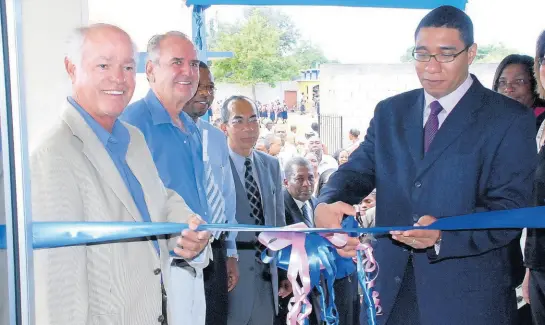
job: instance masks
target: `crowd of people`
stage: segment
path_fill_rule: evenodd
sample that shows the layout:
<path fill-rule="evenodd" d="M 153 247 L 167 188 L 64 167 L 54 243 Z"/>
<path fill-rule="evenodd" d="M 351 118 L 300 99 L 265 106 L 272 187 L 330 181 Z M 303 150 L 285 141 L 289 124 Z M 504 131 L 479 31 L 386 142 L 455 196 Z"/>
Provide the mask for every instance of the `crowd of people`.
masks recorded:
<path fill-rule="evenodd" d="M 216 125 L 200 119 L 214 103 L 215 81 L 207 64 L 199 61 L 192 41 L 184 34 L 176 31 L 156 35 L 148 42 L 146 71 L 150 92 L 129 106 L 135 87 L 135 51 L 130 35 L 118 27 L 101 23 L 75 30 L 64 64 L 73 88 L 59 121 L 31 156 L 32 221 L 173 222 L 190 224 L 179 234 L 97 244 L 38 250 L 34 252 L 36 323 L 42 325 L 151 325 L 261 325 L 286 324 L 292 290 L 286 271 L 278 268 L 275 261 L 262 262 L 263 248 L 254 232 L 202 231 L 197 227 L 205 223 L 250 224 L 280 227 L 301 222 L 310 227 L 340 228 L 344 217 L 363 210 L 362 227 L 425 226 L 450 216 L 545 205 L 545 32 L 538 37 L 535 58 L 516 54 L 506 57 L 499 66 L 490 91 L 468 70 L 477 53 L 471 19 L 456 7 L 442 6 L 429 12 L 415 29 L 414 65 L 422 87 L 379 102 L 363 140 L 358 129 L 349 130 L 350 144 L 332 154 L 321 140 L 318 123 L 313 123 L 308 131 L 287 123 L 287 107 L 278 101 L 262 105 L 236 93 L 222 101 Z M 380 272 L 374 287 L 378 291 L 382 311 L 377 323 L 389 325 L 530 324 L 517 309 L 515 287 L 522 283 L 534 324 L 545 324 L 545 229 L 528 229 L 523 259 L 520 243 L 521 229 L 450 231 L 413 229 L 377 236 L 373 245 Z M 336 316 L 341 325 L 367 324 L 367 313 L 360 297 L 354 258 L 360 238 L 351 237 L 337 252 L 350 263 L 343 274 L 338 274 L 332 292 L 312 290 L 309 324 L 322 325 L 325 321 L 320 295 L 335 296 Z M 7 298 L 0 303 L 0 322 L 7 323 Z"/>

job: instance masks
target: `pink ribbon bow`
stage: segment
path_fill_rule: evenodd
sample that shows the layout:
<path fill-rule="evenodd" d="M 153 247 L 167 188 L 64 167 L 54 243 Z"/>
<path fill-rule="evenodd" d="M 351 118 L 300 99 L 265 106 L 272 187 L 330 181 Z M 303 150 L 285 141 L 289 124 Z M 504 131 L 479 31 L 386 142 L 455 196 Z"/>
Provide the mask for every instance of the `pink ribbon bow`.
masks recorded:
<path fill-rule="evenodd" d="M 308 295 L 311 290 L 311 283 L 309 269 L 309 262 L 305 247 L 305 243 L 307 234 L 300 232 L 262 232 L 258 237 L 259 241 L 265 246 L 272 251 L 277 252 L 291 245 L 291 253 L 287 273 L 288 279 L 292 285 L 293 295 L 289 302 L 287 320 L 287 324 L 292 325 L 301 325 L 310 314 L 312 310 L 312 305 L 308 299 Z M 342 247 L 346 244 L 347 238 L 347 234 L 324 234 L 323 237 L 328 239 L 332 244 L 338 247 Z M 308 228 L 304 222 L 283 227 L 287 229 L 299 229 Z M 302 285 L 299 285 L 297 278 L 299 275 Z M 304 313 L 302 310 L 304 305 Z"/>
<path fill-rule="evenodd" d="M 362 261 L 362 266 L 365 273 L 369 275 L 374 273 L 374 276 L 367 278 L 366 276 L 366 288 L 361 288 L 368 291 L 372 290 L 372 297 L 376 312 L 377 315 L 382 315 L 382 307 L 380 306 L 380 302 L 379 295 L 378 291 L 371 289 L 374 287 L 375 281 L 379 273 L 378 268 L 378 264 L 375 259 L 373 255 L 373 249 L 371 245 L 367 242 L 363 242 L 357 246 L 356 250 L 364 252 L 364 257 Z M 357 260 L 355 257 L 354 260 L 357 264 Z"/>

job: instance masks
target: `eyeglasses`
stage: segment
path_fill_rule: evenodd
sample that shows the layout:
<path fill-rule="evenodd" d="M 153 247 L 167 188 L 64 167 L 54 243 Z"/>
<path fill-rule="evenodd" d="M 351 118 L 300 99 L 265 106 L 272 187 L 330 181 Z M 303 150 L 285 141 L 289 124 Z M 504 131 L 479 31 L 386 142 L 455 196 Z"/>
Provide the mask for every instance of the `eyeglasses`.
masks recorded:
<path fill-rule="evenodd" d="M 539 66 L 544 66 L 545 64 L 545 57 L 542 57 L 538 59 L 538 62 Z"/>
<path fill-rule="evenodd" d="M 240 127 L 245 124 L 248 124 L 253 126 L 258 124 L 258 117 L 256 116 L 252 116 L 245 120 L 242 118 L 235 118 L 230 121 L 231 126 L 236 127 Z"/>
<path fill-rule="evenodd" d="M 457 53 L 453 54 L 434 54 L 434 55 L 427 53 L 416 52 L 416 48 L 415 51 L 414 49 L 412 55 L 415 60 L 419 62 L 430 62 L 430 61 L 433 56 L 437 62 L 442 63 L 448 63 L 454 61 L 459 55 L 468 50 L 470 46 L 468 46 L 464 48 L 464 49 Z"/>
<path fill-rule="evenodd" d="M 510 82 L 509 82 L 505 80 L 499 80 L 498 83 L 498 89 L 505 89 L 509 86 L 514 87 L 519 87 L 529 83 L 529 81 L 525 79 L 519 78 L 521 79 L 516 79 Z"/>
<path fill-rule="evenodd" d="M 212 85 L 200 85 L 199 83 L 197 90 L 198 91 L 205 91 L 210 94 L 214 93 L 216 90 L 216 88 Z"/>

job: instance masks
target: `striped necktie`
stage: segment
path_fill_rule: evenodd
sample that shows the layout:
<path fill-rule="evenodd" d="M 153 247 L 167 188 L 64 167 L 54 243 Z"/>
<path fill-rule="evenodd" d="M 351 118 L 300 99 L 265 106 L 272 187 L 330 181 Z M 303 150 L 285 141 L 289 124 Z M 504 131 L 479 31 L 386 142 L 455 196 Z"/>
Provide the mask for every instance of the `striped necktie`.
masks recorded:
<path fill-rule="evenodd" d="M 250 215 L 254 220 L 256 225 L 264 225 L 265 223 L 263 208 L 261 199 L 261 195 L 256 181 L 253 175 L 252 162 L 250 158 L 246 158 L 245 163 L 245 185 L 247 196 L 249 201 L 250 209 Z M 255 256 L 257 261 L 261 262 L 261 255 L 264 248 L 260 243 L 258 239 L 259 232 L 255 232 L 254 246 L 256 250 Z"/>
<path fill-rule="evenodd" d="M 226 223 L 225 210 L 225 204 L 224 199 L 214 179 L 211 166 L 210 161 L 205 162 L 206 184 L 206 192 L 207 200 L 209 205 L 209 209 L 211 216 L 211 223 Z M 221 231 L 212 232 L 213 235 L 217 240 L 221 234 Z"/>
<path fill-rule="evenodd" d="M 313 222 L 310 211 L 310 208 L 307 202 L 305 202 L 302 207 L 301 209 L 303 216 L 305 220 L 305 224 L 310 228 L 314 227 L 313 226 Z"/>
<path fill-rule="evenodd" d="M 444 109 L 438 101 L 433 101 L 430 105 L 430 114 L 426 123 L 424 127 L 424 150 L 425 154 L 428 150 L 434 138 L 437 133 L 439 128 L 438 114 Z"/>

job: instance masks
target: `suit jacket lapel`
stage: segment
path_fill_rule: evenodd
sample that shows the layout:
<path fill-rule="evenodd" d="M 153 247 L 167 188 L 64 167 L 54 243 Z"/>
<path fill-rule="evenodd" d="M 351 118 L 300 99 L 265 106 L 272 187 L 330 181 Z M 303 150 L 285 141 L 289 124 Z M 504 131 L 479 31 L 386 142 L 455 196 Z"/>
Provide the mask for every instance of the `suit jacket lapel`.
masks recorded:
<path fill-rule="evenodd" d="M 283 190 L 284 194 L 284 198 L 285 208 L 291 213 L 293 221 L 293 223 L 305 222 L 304 217 L 296 202 L 286 189 L 284 188 Z"/>
<path fill-rule="evenodd" d="M 418 169 L 417 176 L 431 166 L 440 156 L 467 128 L 473 124 L 480 109 L 484 104 L 482 100 L 482 91 L 483 87 L 475 77 L 472 85 L 444 121 L 432 142 L 427 153 L 426 153 L 422 162 Z"/>
<path fill-rule="evenodd" d="M 110 156 L 93 131 L 87 124 L 81 115 L 72 106 L 68 105 L 64 112 L 62 117 L 65 122 L 69 126 L 73 133 L 83 144 L 83 152 L 88 159 L 97 171 L 101 181 L 108 185 L 125 207 L 135 221 L 142 221 L 140 214 L 129 191 L 126 186 Z"/>
<path fill-rule="evenodd" d="M 406 114 L 403 119 L 405 136 L 410 153 L 416 165 L 419 165 L 423 157 L 423 120 L 424 98 L 423 89 L 406 112 Z"/>
<path fill-rule="evenodd" d="M 274 225 L 274 220 L 270 219 L 276 217 L 271 213 L 267 213 L 269 205 L 265 203 L 267 202 L 266 198 L 270 195 L 274 195 L 269 187 L 271 183 L 268 173 L 263 161 L 258 154 L 252 151 L 254 165 L 255 165 L 257 176 L 258 174 L 258 180 L 260 191 L 265 224 L 268 225 Z"/>

